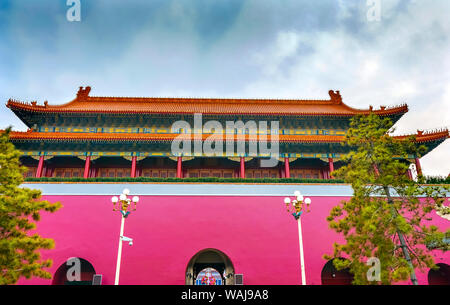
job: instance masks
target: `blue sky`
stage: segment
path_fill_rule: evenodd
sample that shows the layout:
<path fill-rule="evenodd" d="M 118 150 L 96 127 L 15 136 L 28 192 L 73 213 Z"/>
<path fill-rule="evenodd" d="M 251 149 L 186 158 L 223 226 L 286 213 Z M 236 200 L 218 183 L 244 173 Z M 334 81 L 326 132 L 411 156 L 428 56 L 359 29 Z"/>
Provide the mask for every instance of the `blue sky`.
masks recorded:
<path fill-rule="evenodd" d="M 73 99 L 79 86 L 88 85 L 92 87 L 91 95 L 104 96 L 128 96 L 310 98 L 328 98 L 328 89 L 340 90 L 345 103 L 353 107 L 364 108 L 408 103 L 410 110 L 397 124 L 396 134 L 412 133 L 419 129 L 450 127 L 450 23 L 448 19 L 450 0 L 380 0 L 380 21 L 370 21 L 367 17 L 369 7 L 365 0 L 325 0 L 317 1 L 283 0 L 81 0 L 81 22 L 69 22 L 66 17 L 67 9 L 66 0 L 0 0 L 0 101 L 0 129 L 12 124 L 16 130 L 24 130 L 25 126 L 4 106 L 10 97 L 26 101 L 36 100 L 40 103 L 47 99 L 50 104 L 64 103 Z M 425 175 L 448 175 L 450 171 L 450 140 L 446 142 L 422 159 Z"/>

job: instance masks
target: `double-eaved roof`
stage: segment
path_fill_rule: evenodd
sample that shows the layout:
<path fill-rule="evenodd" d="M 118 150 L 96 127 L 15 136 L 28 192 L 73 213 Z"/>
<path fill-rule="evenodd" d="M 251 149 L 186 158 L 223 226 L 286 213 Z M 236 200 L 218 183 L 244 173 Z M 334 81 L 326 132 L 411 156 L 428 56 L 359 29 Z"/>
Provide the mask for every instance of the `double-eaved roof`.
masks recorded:
<path fill-rule="evenodd" d="M 100 116 L 109 117 L 114 121 L 117 116 L 129 115 L 133 116 L 150 115 L 157 118 L 159 114 L 163 117 L 167 115 L 192 115 L 198 113 L 205 115 L 224 116 L 234 115 L 239 117 L 243 115 L 256 116 L 288 116 L 295 119 L 303 117 L 318 118 L 334 117 L 348 119 L 355 115 L 372 113 L 382 116 L 389 116 L 394 122 L 407 112 L 409 107 L 405 104 L 394 107 L 381 106 L 378 110 L 371 106 L 367 109 L 356 109 L 349 106 L 344 103 L 339 91 L 329 91 L 330 98 L 326 100 L 268 99 L 170 98 L 112 97 L 101 97 L 89 96 L 91 87 L 80 87 L 75 99 L 65 104 L 57 105 L 50 105 L 46 101 L 42 106 L 35 102 L 27 103 L 9 99 L 6 105 L 31 129 L 27 132 L 11 132 L 10 136 L 12 141 L 17 143 L 52 142 L 81 143 L 117 143 L 134 142 L 143 143 L 172 141 L 176 138 L 180 139 L 180 134 L 174 134 L 169 131 L 163 133 L 149 132 L 104 132 L 88 131 L 68 132 L 68 130 L 56 130 L 51 128 L 37 129 L 33 127 L 38 122 L 45 122 L 46 118 L 53 118 L 55 122 L 60 122 L 57 118 L 80 117 L 95 117 Z M 319 133 L 286 134 L 281 132 L 277 135 L 279 143 L 330 144 L 336 145 L 344 140 L 345 132 L 337 134 Z M 431 150 L 449 137 L 448 129 L 431 132 L 418 131 L 416 142 L 426 144 Z M 181 135 L 194 140 L 198 139 L 194 134 Z M 245 141 L 255 141 L 251 136 L 247 136 Z M 204 133 L 202 140 L 210 136 Z M 271 135 L 267 135 L 267 141 L 271 140 Z M 397 136 L 401 140 L 407 136 Z M 127 121 L 138 122 L 134 120 Z"/>

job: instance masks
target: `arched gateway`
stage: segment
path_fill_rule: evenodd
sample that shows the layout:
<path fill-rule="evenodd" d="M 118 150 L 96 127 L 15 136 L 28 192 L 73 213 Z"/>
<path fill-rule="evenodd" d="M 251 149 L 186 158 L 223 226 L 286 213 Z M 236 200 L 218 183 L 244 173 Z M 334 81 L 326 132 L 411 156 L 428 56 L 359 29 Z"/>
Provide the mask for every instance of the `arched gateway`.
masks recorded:
<path fill-rule="evenodd" d="M 185 279 L 186 285 L 234 285 L 234 268 L 232 262 L 226 254 L 216 249 L 209 248 L 200 251 L 191 258 L 186 269 Z"/>
<path fill-rule="evenodd" d="M 351 285 L 353 280 L 353 276 L 349 271 L 349 269 L 337 270 L 337 269 L 334 265 L 333 261 L 334 259 L 327 261 L 322 270 L 321 275 L 322 285 Z"/>
<path fill-rule="evenodd" d="M 62 264 L 58 268 L 53 276 L 52 285 L 92 285 L 93 277 L 96 273 L 94 268 L 90 262 L 82 258 L 76 257 L 72 257 Z"/>
<path fill-rule="evenodd" d="M 428 274 L 428 281 L 429 285 L 450 285 L 450 265 L 443 263 L 437 263 L 438 269 L 431 269 Z"/>

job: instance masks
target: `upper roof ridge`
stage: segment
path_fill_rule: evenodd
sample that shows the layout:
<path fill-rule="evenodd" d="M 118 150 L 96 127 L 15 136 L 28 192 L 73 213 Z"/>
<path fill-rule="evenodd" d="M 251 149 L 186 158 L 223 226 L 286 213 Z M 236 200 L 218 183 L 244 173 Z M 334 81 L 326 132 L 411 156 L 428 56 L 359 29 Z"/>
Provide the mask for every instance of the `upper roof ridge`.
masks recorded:
<path fill-rule="evenodd" d="M 71 101 L 64 104 L 49 105 L 46 100 L 43 105 L 38 105 L 35 100 L 30 104 L 10 99 L 6 106 L 11 109 L 39 113 L 43 112 L 66 113 L 120 113 L 124 114 L 143 113 L 156 113 L 189 114 L 196 113 L 230 115 L 265 115 L 324 116 L 350 116 L 358 114 L 364 114 L 375 113 L 381 115 L 401 115 L 408 111 L 407 105 L 387 107 L 382 105 L 379 109 L 374 110 L 372 106 L 368 109 L 357 109 L 345 104 L 339 91 L 329 90 L 330 99 L 280 99 L 258 98 L 243 98 L 173 97 L 122 97 L 90 96 L 91 87 L 80 87 L 75 98 Z M 21 115 L 21 119 L 26 119 Z"/>
<path fill-rule="evenodd" d="M 219 101 L 226 102 L 238 102 L 243 101 L 252 102 L 250 101 L 259 102 L 267 102 L 306 103 L 333 103 L 338 104 L 342 103 L 342 98 L 339 91 L 329 90 L 330 99 L 314 99 L 276 98 L 246 98 L 224 97 L 151 97 L 133 97 L 125 96 L 121 97 L 105 96 L 89 96 L 91 89 L 89 86 L 85 88 L 79 87 L 76 100 L 100 100 L 121 101 L 130 100 L 143 102 L 155 100 L 159 100 L 179 102 L 179 101 L 188 102 L 194 101 L 203 102 Z"/>

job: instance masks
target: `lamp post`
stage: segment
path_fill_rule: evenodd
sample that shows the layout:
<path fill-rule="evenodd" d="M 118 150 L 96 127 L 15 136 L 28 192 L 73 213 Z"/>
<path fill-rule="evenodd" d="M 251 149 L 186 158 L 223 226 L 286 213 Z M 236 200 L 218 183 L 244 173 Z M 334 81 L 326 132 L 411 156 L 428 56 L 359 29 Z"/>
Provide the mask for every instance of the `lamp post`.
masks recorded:
<path fill-rule="evenodd" d="M 291 201 L 292 200 L 288 197 L 285 198 L 284 201 L 288 213 L 292 214 L 297 221 L 298 225 L 299 236 L 300 258 L 301 269 L 302 285 L 306 285 L 305 265 L 304 262 L 303 243 L 302 236 L 301 219 L 301 215 L 305 212 L 310 212 L 310 208 L 311 200 L 310 198 L 304 198 L 302 194 L 298 191 L 295 191 L 294 194 L 295 199 Z M 304 208 L 304 204 L 306 204 L 307 209 Z"/>
<path fill-rule="evenodd" d="M 132 243 L 132 239 L 127 237 L 123 236 L 125 219 L 127 218 L 131 211 L 136 211 L 136 205 L 139 201 L 139 197 L 135 195 L 132 199 L 128 198 L 130 191 L 129 189 L 124 189 L 122 193 L 119 197 L 115 196 L 112 197 L 111 200 L 113 204 L 113 211 L 120 211 L 121 215 L 121 224 L 120 231 L 118 252 L 116 268 L 115 281 L 115 285 L 119 285 L 120 266 L 121 262 L 122 246 L 122 241 L 128 241 L 130 246 Z M 131 202 L 133 202 L 133 207 L 131 207 Z"/>

